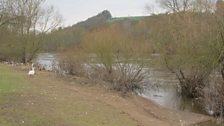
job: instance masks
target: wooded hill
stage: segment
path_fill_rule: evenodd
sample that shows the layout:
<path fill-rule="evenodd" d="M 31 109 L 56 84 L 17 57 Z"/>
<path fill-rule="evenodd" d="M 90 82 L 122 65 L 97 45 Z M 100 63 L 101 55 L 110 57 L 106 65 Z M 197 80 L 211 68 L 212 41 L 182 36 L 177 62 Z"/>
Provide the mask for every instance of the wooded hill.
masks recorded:
<path fill-rule="evenodd" d="M 125 28 L 131 29 L 134 25 L 138 23 L 142 20 L 148 17 L 146 16 L 126 17 L 117 17 L 113 18 L 111 14 L 108 10 L 105 10 L 95 16 L 91 17 L 86 20 L 73 25 L 68 27 L 63 28 L 59 28 L 58 30 L 53 31 L 49 34 L 48 34 L 46 39 L 44 43 L 45 43 L 44 51 L 55 51 L 62 48 L 71 46 L 72 45 L 80 43 L 84 34 L 84 33 L 89 32 L 96 30 L 113 25 L 119 25 Z"/>

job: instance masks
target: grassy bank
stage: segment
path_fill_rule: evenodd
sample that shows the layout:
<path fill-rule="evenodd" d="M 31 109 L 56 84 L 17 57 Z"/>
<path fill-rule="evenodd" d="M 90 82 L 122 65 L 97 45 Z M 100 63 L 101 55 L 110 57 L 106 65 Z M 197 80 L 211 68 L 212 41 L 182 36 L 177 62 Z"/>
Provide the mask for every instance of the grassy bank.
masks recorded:
<path fill-rule="evenodd" d="M 19 71 L 4 65 L 0 65 L 0 125 L 3 126 L 68 126 L 122 126 L 126 125 L 131 126 L 138 126 L 137 122 L 131 119 L 128 115 L 124 114 L 120 111 L 106 104 L 98 102 L 66 88 L 63 86 L 62 81 L 55 80 L 47 73 L 42 73 L 43 76 L 36 76 L 33 78 L 28 77 L 25 71 Z"/>
<path fill-rule="evenodd" d="M 7 95 L 7 93 L 11 93 L 21 91 L 22 86 L 25 86 L 26 84 L 26 83 L 20 74 L 19 76 L 18 73 L 13 73 L 15 72 L 11 70 L 6 67 L 7 66 L 0 65 L 0 90 L 1 96 L 6 93 Z"/>
<path fill-rule="evenodd" d="M 184 124 L 191 125 L 210 120 L 211 118 L 202 115 L 166 109 L 159 106 L 145 99 L 138 96 L 132 96 L 124 98 L 120 96 L 117 92 L 109 91 L 103 88 L 96 86 L 90 86 L 91 82 L 83 78 L 76 77 L 72 79 L 66 80 L 62 79 L 51 73 L 45 72 L 39 72 L 33 77 L 29 77 L 27 74 L 27 70 L 23 70 L 19 67 L 14 67 L 0 64 L 0 126 L 156 126 L 180 126 L 180 120 L 183 120 Z"/>

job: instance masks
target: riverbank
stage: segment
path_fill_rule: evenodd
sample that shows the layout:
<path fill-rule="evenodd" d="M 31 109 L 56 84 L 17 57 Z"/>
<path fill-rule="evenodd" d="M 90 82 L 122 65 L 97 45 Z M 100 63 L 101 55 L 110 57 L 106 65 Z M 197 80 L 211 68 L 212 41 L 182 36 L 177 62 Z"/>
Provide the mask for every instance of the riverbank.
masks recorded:
<path fill-rule="evenodd" d="M 85 79 L 76 77 L 69 80 L 61 79 L 52 73 L 46 72 L 38 72 L 36 76 L 32 77 L 28 77 L 26 69 L 21 69 L 21 67 L 14 67 L 7 65 L 1 65 L 0 66 L 0 108 L 0 125 L 9 126 L 16 126 L 20 125 L 27 126 L 37 126 L 41 125 L 48 126 L 102 126 L 176 126 L 186 126 L 196 124 L 200 122 L 206 122 L 212 119 L 212 118 L 203 115 L 190 113 L 191 112 L 184 112 L 163 108 L 139 96 L 135 96 L 123 97 L 116 93 L 117 92 L 110 91 L 98 86 L 90 86 L 89 82 Z"/>

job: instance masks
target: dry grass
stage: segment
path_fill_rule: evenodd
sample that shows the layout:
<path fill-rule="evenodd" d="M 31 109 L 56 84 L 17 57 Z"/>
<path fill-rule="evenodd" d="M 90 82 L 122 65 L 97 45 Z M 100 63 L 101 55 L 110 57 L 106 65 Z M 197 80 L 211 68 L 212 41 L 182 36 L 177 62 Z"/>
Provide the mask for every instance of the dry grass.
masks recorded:
<path fill-rule="evenodd" d="M 62 81 L 58 80 L 47 73 L 41 73 L 33 78 L 29 78 L 26 74 L 20 71 L 13 71 L 13 74 L 10 69 L 0 66 L 0 70 L 5 72 L 1 72 L 1 78 L 6 78 L 5 80 L 0 82 L 1 91 L 0 96 L 0 125 L 9 126 L 21 126 L 19 125 L 28 126 L 122 126 L 126 125 L 131 126 L 136 126 L 139 124 L 133 120 L 127 115 L 121 113 L 121 112 L 106 104 L 95 101 L 76 92 L 65 87 L 66 84 Z M 22 89 L 20 92 L 14 90 L 22 86 L 27 87 Z M 3 95 L 2 90 L 5 90 Z M 16 81 L 20 79 L 23 81 Z"/>
<path fill-rule="evenodd" d="M 57 78 L 54 74 L 46 72 L 39 72 L 35 77 L 31 78 L 27 76 L 26 72 L 14 67 L 14 68 L 6 66 L 0 65 L 1 74 L 1 78 L 6 78 L 14 83 L 8 83 L 14 87 L 12 88 L 7 88 L 4 93 L 0 92 L 0 125 L 3 126 L 155 126 L 153 125 L 162 126 L 179 126 L 180 124 L 179 120 L 185 121 L 188 125 L 210 120 L 210 118 L 200 115 L 164 109 L 156 105 L 149 101 L 137 96 L 132 96 L 123 98 L 116 93 L 97 87 L 90 87 L 78 84 L 80 82 L 80 78 L 70 81 Z M 7 81 L 0 81 L 0 87 L 5 84 L 7 84 Z M 20 90 L 13 90 L 18 89 Z"/>

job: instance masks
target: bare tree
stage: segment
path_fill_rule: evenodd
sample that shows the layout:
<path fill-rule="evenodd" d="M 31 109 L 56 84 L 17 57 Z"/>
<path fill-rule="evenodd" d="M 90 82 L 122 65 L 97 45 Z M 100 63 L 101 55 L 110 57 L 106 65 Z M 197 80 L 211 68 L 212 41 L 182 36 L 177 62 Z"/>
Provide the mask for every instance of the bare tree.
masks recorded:
<path fill-rule="evenodd" d="M 159 2 L 160 4 L 163 8 L 168 10 L 168 11 L 173 13 L 182 11 L 186 11 L 190 8 L 192 0 L 160 0 Z"/>
<path fill-rule="evenodd" d="M 180 82 L 180 86 L 182 90 L 182 95 L 186 95 L 189 97 L 194 98 L 201 99 L 203 106 L 211 106 L 213 107 L 208 109 L 208 111 L 212 110 L 214 114 L 219 115 L 223 118 L 224 106 L 223 100 L 224 96 L 223 92 L 224 88 L 223 82 L 224 78 L 224 10 L 224 0 L 218 0 L 216 4 L 216 0 L 191 0 L 189 6 L 186 10 L 180 9 L 182 4 L 177 5 L 179 0 L 161 0 L 163 7 L 166 7 L 167 10 L 172 11 L 172 14 L 164 15 L 163 19 L 164 18 L 158 26 L 154 25 L 155 29 L 162 26 L 167 26 L 158 30 L 162 30 L 154 34 L 161 34 L 160 38 L 156 38 L 164 42 L 159 46 L 163 46 L 160 53 L 163 57 L 164 64 L 163 65 L 167 68 L 173 73 L 175 73 Z M 181 13 L 184 11 L 189 13 Z"/>
<path fill-rule="evenodd" d="M 62 21 L 62 19 L 61 15 L 59 15 L 57 11 L 56 13 L 53 6 L 50 7 L 42 11 L 40 16 L 38 17 L 40 17 L 39 22 L 37 19 L 37 23 L 36 27 L 39 31 L 40 29 L 40 32 L 47 32 L 51 31 L 51 30 L 56 28 L 59 27 Z"/>
<path fill-rule="evenodd" d="M 216 0 L 194 0 L 193 2 L 193 6 L 192 10 L 195 12 L 204 12 L 202 13 L 209 12 L 213 12 L 215 10 L 215 6 Z"/>
<path fill-rule="evenodd" d="M 159 0 L 159 4 L 160 4 L 162 8 L 166 9 L 167 11 L 172 13 L 181 12 L 191 11 L 196 12 L 206 12 L 210 11 L 208 12 L 214 11 L 215 7 L 215 5 L 214 7 L 216 1 L 214 0 Z"/>
<path fill-rule="evenodd" d="M 11 7 L 7 6 L 9 5 L 9 1 L 4 0 L 0 0 L 0 27 L 11 22 L 11 21 L 15 19 L 15 17 L 11 15 L 10 16 L 9 10 L 11 10 Z"/>
<path fill-rule="evenodd" d="M 0 26 L 1 26 L 5 25 L 9 31 L 16 32 L 16 34 L 20 36 L 19 42 L 20 42 L 20 50 L 21 58 L 22 62 L 26 63 L 32 60 L 41 47 L 41 40 L 39 37 L 44 33 L 51 31 L 51 30 L 56 28 L 61 24 L 62 20 L 61 16 L 55 11 L 53 7 L 49 7 L 49 8 L 43 6 L 45 1 L 46 0 L 0 0 Z"/>

